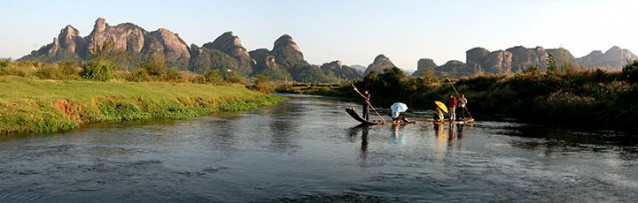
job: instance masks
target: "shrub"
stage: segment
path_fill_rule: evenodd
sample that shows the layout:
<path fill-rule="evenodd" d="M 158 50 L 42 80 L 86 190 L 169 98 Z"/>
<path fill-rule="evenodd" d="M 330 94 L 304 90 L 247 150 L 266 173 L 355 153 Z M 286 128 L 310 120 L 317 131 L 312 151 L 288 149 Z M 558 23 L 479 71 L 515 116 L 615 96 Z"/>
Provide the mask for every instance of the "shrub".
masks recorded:
<path fill-rule="evenodd" d="M 0 68 L 2 68 L 6 67 L 10 64 L 11 60 L 12 59 L 6 58 L 2 59 L 0 59 Z"/>
<path fill-rule="evenodd" d="M 86 79 L 100 81 L 107 81 L 113 78 L 113 70 L 115 69 L 115 65 L 109 61 L 104 59 L 97 58 L 95 59 L 90 60 L 83 65 L 84 70 L 80 73 L 81 76 Z"/>
<path fill-rule="evenodd" d="M 218 70 L 212 70 L 207 72 L 203 75 L 205 82 L 207 82 L 215 84 L 220 84 L 222 83 L 224 79 L 222 76 L 221 72 Z"/>
<path fill-rule="evenodd" d="M 276 87 L 276 85 L 270 80 L 268 76 L 264 75 L 259 75 L 256 77 L 255 86 L 256 90 L 266 93 L 270 93 L 274 91 Z"/>
<path fill-rule="evenodd" d="M 58 63 L 58 67 L 62 69 L 61 70 L 62 75 L 67 76 L 72 76 L 77 74 L 76 67 L 76 62 L 72 61 L 65 61 L 67 62 L 62 62 Z"/>
<path fill-rule="evenodd" d="M 136 70 L 131 73 L 127 79 L 128 80 L 134 82 L 145 82 L 150 81 L 150 77 L 146 69 L 141 68 L 137 68 Z"/>
<path fill-rule="evenodd" d="M 240 83 L 242 80 L 243 79 L 242 76 L 235 71 L 229 71 L 224 75 L 224 79 L 226 82 L 233 83 Z"/>
<path fill-rule="evenodd" d="M 163 77 L 161 78 L 167 81 L 179 82 L 183 81 L 183 79 L 181 75 L 177 69 L 175 68 L 170 68 L 172 69 L 167 69 Z"/>
<path fill-rule="evenodd" d="M 40 68 L 39 67 L 35 73 L 36 76 L 41 79 L 63 79 L 63 74 L 61 70 L 61 69 L 58 68 L 51 65 L 47 65 Z"/>
<path fill-rule="evenodd" d="M 624 79 L 628 82 L 633 84 L 638 82 L 638 60 L 636 60 L 632 62 L 634 63 L 630 63 L 624 66 L 622 70 L 622 74 Z"/>

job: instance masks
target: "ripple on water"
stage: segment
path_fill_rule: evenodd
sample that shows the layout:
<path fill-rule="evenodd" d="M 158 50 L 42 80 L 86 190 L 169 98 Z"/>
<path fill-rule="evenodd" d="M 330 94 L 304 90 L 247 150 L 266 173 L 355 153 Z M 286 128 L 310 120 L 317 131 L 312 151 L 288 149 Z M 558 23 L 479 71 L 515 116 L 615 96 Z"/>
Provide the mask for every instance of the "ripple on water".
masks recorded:
<path fill-rule="evenodd" d="M 292 203 L 297 202 L 368 202 L 372 203 L 381 202 L 396 202 L 386 198 L 381 197 L 374 195 L 366 194 L 362 193 L 346 192 L 347 193 L 335 194 L 324 194 L 306 195 L 302 195 L 297 197 L 276 199 L 276 202 L 288 202 Z"/>

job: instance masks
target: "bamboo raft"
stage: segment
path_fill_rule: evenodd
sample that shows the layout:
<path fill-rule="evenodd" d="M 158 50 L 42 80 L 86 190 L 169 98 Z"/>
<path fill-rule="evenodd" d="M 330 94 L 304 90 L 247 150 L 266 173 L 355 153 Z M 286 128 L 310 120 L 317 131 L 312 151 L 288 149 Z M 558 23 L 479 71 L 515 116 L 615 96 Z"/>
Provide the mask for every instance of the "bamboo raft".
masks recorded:
<path fill-rule="evenodd" d="M 452 121 L 448 119 L 447 119 L 443 121 L 432 121 L 434 120 L 428 121 L 403 121 L 387 122 L 387 125 L 388 124 L 397 125 L 418 124 L 469 124 L 474 123 L 474 119 L 473 118 L 469 118 L 461 121 Z M 346 112 L 353 118 L 358 121 L 363 125 L 385 125 L 386 123 L 384 121 L 378 120 L 366 120 L 364 119 L 358 114 L 354 108 L 345 108 Z"/>

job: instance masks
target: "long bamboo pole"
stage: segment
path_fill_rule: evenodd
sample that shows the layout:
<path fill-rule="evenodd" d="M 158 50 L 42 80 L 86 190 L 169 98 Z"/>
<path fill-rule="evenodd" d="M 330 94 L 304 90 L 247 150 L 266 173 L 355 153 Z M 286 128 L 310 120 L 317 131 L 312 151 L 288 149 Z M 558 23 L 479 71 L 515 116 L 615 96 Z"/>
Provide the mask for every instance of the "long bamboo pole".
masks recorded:
<path fill-rule="evenodd" d="M 449 82 L 455 92 L 459 98 L 461 98 L 460 94 L 459 94 L 451 80 L 448 79 Z M 471 117 L 469 118 L 473 118 L 473 117 L 465 105 L 464 108 L 468 113 L 468 115 Z"/>
<path fill-rule="evenodd" d="M 384 124 L 385 125 L 387 124 L 386 120 L 379 114 L 377 110 L 373 107 L 369 101 L 357 88 L 351 81 L 350 83 L 356 92 L 362 97 L 363 97 L 367 105 L 380 117 Z"/>

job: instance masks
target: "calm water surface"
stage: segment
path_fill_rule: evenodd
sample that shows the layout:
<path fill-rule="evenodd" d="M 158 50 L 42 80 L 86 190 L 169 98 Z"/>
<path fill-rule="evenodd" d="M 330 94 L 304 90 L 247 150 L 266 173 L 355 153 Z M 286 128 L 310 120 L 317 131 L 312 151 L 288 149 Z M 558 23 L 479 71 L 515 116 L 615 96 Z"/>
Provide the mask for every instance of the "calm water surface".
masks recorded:
<path fill-rule="evenodd" d="M 358 124 L 344 112 L 344 108 L 360 106 L 327 98 L 295 96 L 283 104 L 267 109 L 174 121 L 122 123 L 86 128 L 62 134 L 38 135 L 18 138 L 0 137 L 0 202 L 264 202 L 331 201 L 396 202 L 477 202 L 493 201 L 570 202 L 631 202 L 638 200 L 638 144 L 635 136 L 600 132 L 586 132 L 550 129 L 510 122 L 478 122 L 472 126 L 426 125 L 354 127 Z"/>

